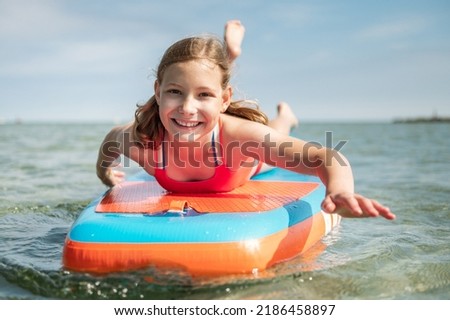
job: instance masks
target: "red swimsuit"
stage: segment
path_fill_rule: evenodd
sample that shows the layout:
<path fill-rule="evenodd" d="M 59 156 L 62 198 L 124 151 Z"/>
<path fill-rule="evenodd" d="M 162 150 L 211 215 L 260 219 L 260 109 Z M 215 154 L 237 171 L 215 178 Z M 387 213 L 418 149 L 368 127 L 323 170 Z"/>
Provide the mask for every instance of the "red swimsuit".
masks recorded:
<path fill-rule="evenodd" d="M 250 179 L 253 167 L 245 168 L 241 168 L 236 171 L 232 171 L 223 161 L 219 161 L 217 157 L 217 149 L 213 132 L 211 144 L 214 155 L 215 167 L 215 172 L 212 177 L 204 180 L 192 181 L 178 181 L 168 177 L 165 168 L 166 164 L 164 142 L 162 145 L 162 168 L 155 168 L 154 176 L 160 185 L 165 189 L 172 192 L 181 193 L 199 193 L 222 192 L 228 192 L 242 185 Z M 259 162 L 255 175 L 258 172 L 263 162 Z M 159 150 L 155 150 L 155 159 L 159 158 L 158 157 Z M 219 141 L 223 140 L 220 137 Z"/>

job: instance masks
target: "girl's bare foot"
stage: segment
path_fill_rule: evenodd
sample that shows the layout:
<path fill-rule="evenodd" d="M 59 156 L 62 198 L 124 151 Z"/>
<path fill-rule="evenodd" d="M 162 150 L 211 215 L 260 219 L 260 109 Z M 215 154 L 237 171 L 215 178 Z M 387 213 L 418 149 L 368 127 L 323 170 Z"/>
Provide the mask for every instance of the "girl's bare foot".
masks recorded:
<path fill-rule="evenodd" d="M 224 37 L 230 61 L 235 60 L 241 53 L 241 46 L 243 39 L 245 31 L 244 27 L 239 20 L 229 20 L 225 26 Z"/>
<path fill-rule="evenodd" d="M 297 117 L 294 113 L 291 108 L 288 104 L 284 102 L 280 102 L 277 107 L 278 111 L 278 117 L 279 117 L 285 121 L 285 123 L 290 125 L 290 129 L 292 129 L 298 126 L 299 122 Z"/>
<path fill-rule="evenodd" d="M 284 102 L 280 102 L 277 107 L 278 111 L 277 115 L 274 119 L 270 120 L 268 125 L 274 129 L 284 134 L 289 135 L 292 129 L 296 127 L 299 123 L 298 119 L 288 104 Z"/>

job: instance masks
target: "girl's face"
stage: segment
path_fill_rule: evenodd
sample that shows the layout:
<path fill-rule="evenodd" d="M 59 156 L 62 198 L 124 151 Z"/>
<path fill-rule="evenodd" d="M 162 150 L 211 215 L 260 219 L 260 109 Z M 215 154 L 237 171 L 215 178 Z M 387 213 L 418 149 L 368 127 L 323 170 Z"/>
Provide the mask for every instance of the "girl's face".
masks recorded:
<path fill-rule="evenodd" d="M 220 68 L 209 61 L 204 59 L 176 63 L 171 65 L 166 69 L 161 83 L 155 81 L 155 95 L 159 108 L 159 112 L 160 118 L 168 134 L 170 139 L 176 138 L 182 141 L 198 141 L 202 138 L 209 139 L 209 134 L 215 126 L 218 121 L 220 114 L 226 110 L 231 100 L 231 88 L 222 89 L 222 74 Z"/>

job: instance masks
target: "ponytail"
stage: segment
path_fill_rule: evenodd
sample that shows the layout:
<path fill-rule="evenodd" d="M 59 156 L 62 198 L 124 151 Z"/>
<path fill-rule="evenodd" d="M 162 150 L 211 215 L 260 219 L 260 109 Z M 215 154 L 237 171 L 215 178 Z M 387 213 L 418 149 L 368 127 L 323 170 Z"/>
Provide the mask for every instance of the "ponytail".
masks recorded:
<path fill-rule="evenodd" d="M 247 100 L 240 100 L 238 101 L 233 101 L 227 109 L 225 113 L 238 117 L 246 119 L 266 125 L 267 125 L 269 121 L 267 116 L 263 112 L 259 110 L 259 106 L 256 102 Z M 250 107 L 251 104 L 254 107 Z"/>

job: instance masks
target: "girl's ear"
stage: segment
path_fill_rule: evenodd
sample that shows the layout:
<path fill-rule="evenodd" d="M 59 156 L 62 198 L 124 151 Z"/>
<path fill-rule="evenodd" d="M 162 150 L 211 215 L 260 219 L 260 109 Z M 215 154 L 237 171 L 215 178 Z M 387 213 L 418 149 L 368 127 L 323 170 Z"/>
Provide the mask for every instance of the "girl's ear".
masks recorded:
<path fill-rule="evenodd" d="M 160 102 L 159 104 L 160 98 L 160 86 L 158 80 L 155 80 L 154 86 L 155 98 L 159 106 Z"/>
<path fill-rule="evenodd" d="M 232 90 L 231 86 L 227 86 L 227 88 L 223 91 L 222 98 L 222 105 L 221 112 L 224 113 L 227 109 L 231 103 L 232 93 L 233 93 Z"/>

